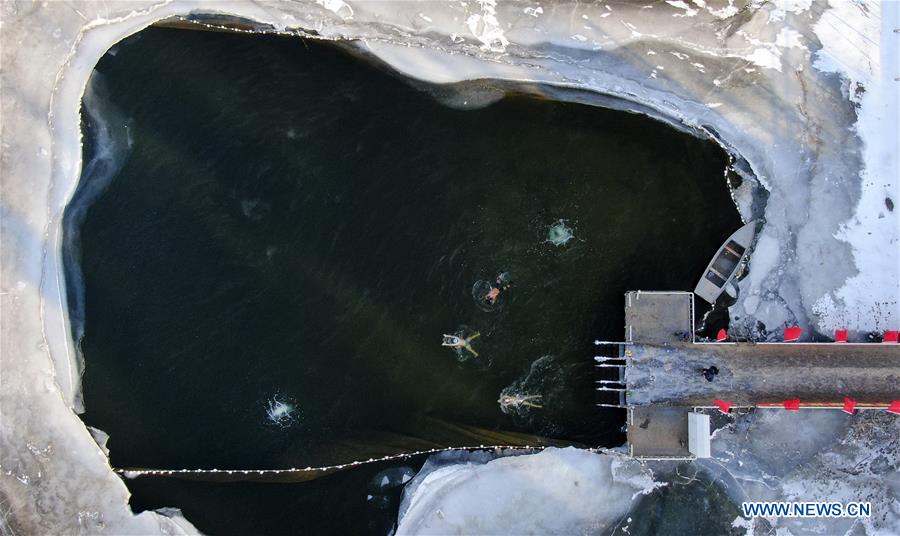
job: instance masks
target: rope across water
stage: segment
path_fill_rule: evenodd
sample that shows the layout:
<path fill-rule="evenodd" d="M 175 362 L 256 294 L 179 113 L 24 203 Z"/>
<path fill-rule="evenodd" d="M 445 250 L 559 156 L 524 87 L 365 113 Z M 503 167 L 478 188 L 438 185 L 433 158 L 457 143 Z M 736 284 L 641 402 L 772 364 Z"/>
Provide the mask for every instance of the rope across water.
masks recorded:
<path fill-rule="evenodd" d="M 476 446 L 450 447 L 428 449 L 354 461 L 341 464 L 314 467 L 310 466 L 281 469 L 155 469 L 123 468 L 115 469 L 115 472 L 127 478 L 135 478 L 141 476 L 215 475 L 250 476 L 285 475 L 336 471 L 369 464 L 405 459 L 417 456 L 434 454 L 444 452 L 485 450 L 539 452 L 549 447 L 547 446 L 481 445 Z M 591 452 L 600 452 L 605 449 L 587 448 Z"/>

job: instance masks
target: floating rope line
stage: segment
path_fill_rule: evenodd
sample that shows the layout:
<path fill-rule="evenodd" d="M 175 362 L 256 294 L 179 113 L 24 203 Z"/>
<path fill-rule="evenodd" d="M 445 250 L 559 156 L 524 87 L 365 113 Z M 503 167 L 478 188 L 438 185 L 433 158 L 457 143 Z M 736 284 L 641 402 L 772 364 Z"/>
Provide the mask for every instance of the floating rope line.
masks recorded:
<path fill-rule="evenodd" d="M 417 456 L 456 451 L 487 450 L 541 451 L 550 447 L 546 446 L 481 445 L 477 446 L 436 448 L 361 460 L 341 464 L 315 467 L 310 466 L 281 469 L 136 469 L 119 468 L 113 471 L 127 478 L 135 478 L 140 476 L 157 475 L 165 476 L 176 475 L 215 474 L 240 475 L 275 475 L 335 471 L 369 464 L 410 458 Z M 599 448 L 581 449 L 593 452 L 601 452 L 606 450 Z"/>

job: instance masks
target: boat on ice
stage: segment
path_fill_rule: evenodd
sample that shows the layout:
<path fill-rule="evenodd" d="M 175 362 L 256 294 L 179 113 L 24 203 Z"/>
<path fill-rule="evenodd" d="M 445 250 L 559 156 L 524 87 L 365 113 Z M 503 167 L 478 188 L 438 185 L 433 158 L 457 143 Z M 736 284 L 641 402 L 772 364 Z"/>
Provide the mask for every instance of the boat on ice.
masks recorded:
<path fill-rule="evenodd" d="M 740 228 L 731 235 L 719 249 L 709 264 L 693 292 L 698 296 L 711 304 L 718 299 L 728 283 L 734 276 L 755 236 L 757 221 L 751 221 Z"/>

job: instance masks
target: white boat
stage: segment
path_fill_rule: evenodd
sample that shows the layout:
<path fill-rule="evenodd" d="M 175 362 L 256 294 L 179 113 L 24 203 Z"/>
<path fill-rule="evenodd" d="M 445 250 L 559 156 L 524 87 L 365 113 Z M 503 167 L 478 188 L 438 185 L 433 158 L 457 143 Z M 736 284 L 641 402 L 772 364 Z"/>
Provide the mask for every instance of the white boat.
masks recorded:
<path fill-rule="evenodd" d="M 712 304 L 718 299 L 728 283 L 734 276 L 736 271 L 747 253 L 756 233 L 757 221 L 750 221 L 732 234 L 719 249 L 709 264 L 694 291 L 697 296 Z"/>

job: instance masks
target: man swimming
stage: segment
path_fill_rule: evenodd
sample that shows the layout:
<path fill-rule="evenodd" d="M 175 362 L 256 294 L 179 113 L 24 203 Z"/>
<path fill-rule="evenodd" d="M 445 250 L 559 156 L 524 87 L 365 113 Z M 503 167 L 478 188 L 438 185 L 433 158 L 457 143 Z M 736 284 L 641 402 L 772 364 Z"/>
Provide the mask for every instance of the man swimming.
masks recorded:
<path fill-rule="evenodd" d="M 543 406 L 537 403 L 541 401 L 541 395 L 502 395 L 498 401 L 501 407 L 504 408 L 526 406 L 534 408 L 542 408 Z"/>
<path fill-rule="evenodd" d="M 510 288 L 511 284 L 508 280 L 508 274 L 505 272 L 501 272 L 496 278 L 489 291 L 483 298 L 490 304 L 495 304 L 500 295 L 501 292 Z"/>
<path fill-rule="evenodd" d="M 476 358 L 480 354 L 471 347 L 470 342 L 481 335 L 477 331 L 475 334 L 466 339 L 455 335 L 444 334 L 443 337 L 442 346 L 463 348 L 472 353 Z"/>

